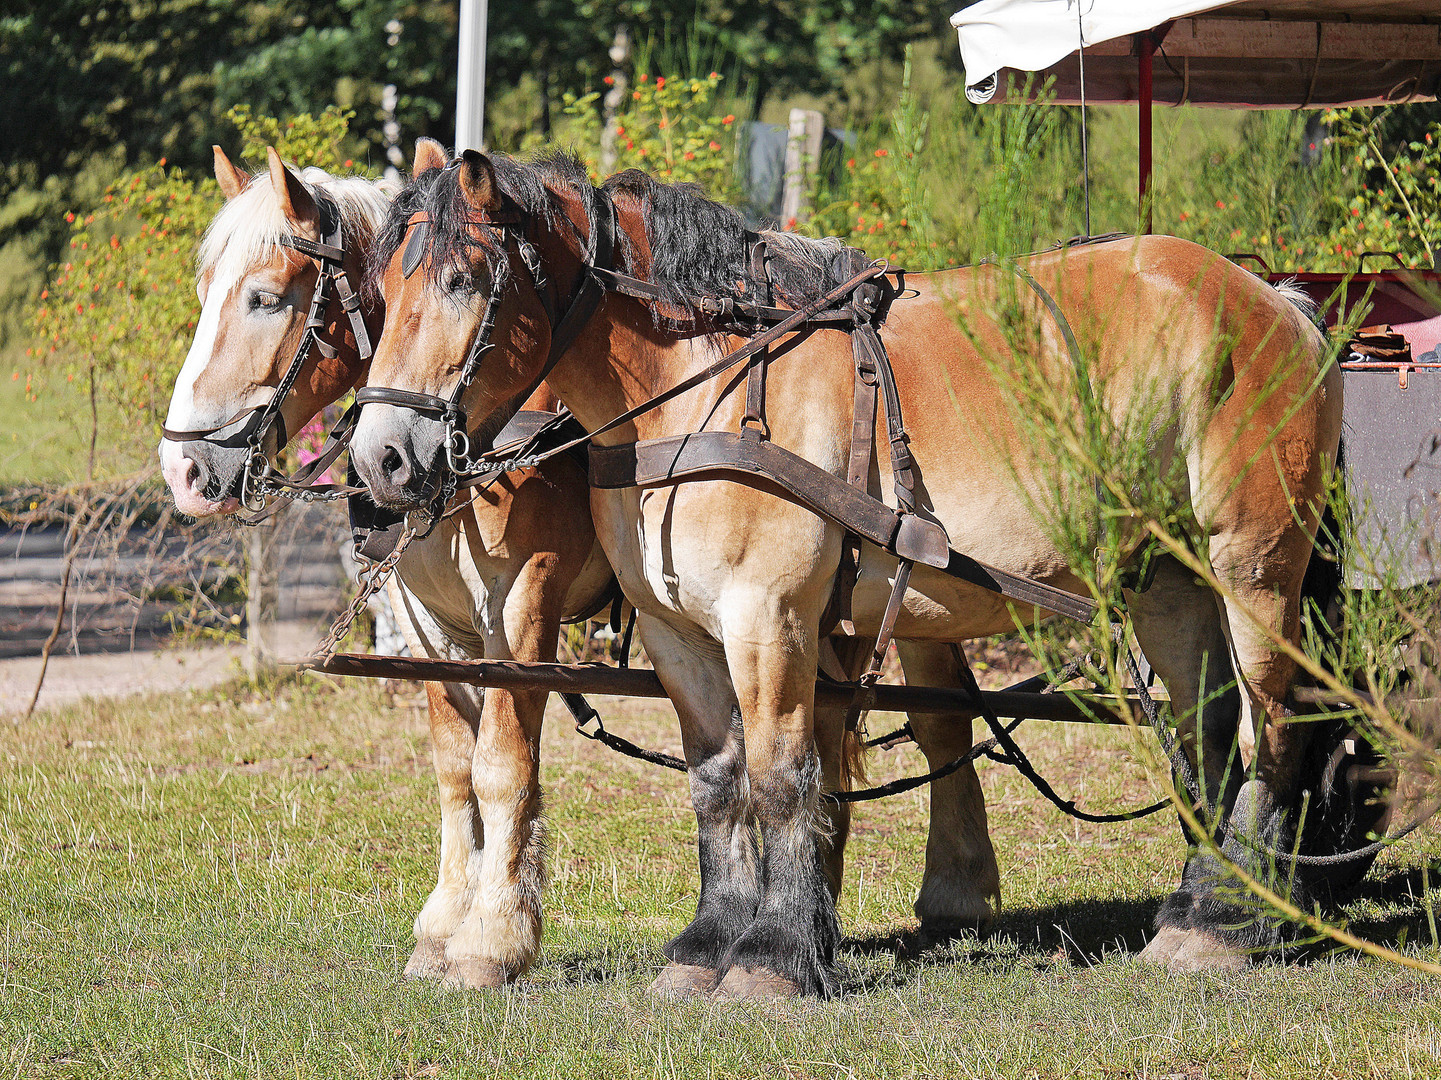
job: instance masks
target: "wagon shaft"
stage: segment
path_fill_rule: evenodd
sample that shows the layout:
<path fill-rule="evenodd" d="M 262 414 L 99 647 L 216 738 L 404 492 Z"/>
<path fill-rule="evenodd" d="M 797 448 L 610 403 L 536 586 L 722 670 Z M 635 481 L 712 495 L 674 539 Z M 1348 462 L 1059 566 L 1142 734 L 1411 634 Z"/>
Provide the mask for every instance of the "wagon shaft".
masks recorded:
<path fill-rule="evenodd" d="M 658 677 L 650 670 L 587 664 L 556 664 L 513 661 L 428 659 L 340 653 L 322 665 L 302 664 L 299 668 L 331 675 L 455 682 L 506 690 L 529 690 L 651 698 L 668 697 Z M 1002 690 L 981 692 L 996 715 L 1004 718 L 1118 724 L 1125 723 L 1112 712 L 1117 699 L 1103 695 L 1087 695 L 1094 704 L 1094 715 L 1065 694 Z M 977 713 L 973 697 L 963 689 L 919 686 L 878 685 L 874 708 L 886 711 L 922 713 Z M 846 709 L 857 690 L 854 683 L 817 681 L 816 704 Z M 1126 698 L 1133 717 L 1140 717 L 1137 698 Z"/>

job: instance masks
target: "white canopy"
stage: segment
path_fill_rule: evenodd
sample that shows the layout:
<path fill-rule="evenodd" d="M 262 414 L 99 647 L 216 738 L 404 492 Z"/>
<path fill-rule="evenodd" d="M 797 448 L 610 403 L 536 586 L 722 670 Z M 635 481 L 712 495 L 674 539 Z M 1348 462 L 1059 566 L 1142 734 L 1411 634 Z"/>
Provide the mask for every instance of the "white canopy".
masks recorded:
<path fill-rule="evenodd" d="M 1259 107 L 1316 107 L 1433 99 L 1441 79 L 1441 4 L 1436 0 L 1240 0 L 1224 4 L 1194 0 L 977 0 L 954 15 L 971 100 L 986 101 L 994 91 L 995 76 L 1006 71 L 1047 71 L 1055 76 L 1058 101 L 1073 102 L 1080 97 L 1079 66 L 1075 55 L 1085 43 L 1086 94 L 1091 102 L 1136 101 L 1139 95 L 1134 35 L 1150 31 L 1158 47 L 1154 67 L 1154 98 L 1158 103 Z"/>

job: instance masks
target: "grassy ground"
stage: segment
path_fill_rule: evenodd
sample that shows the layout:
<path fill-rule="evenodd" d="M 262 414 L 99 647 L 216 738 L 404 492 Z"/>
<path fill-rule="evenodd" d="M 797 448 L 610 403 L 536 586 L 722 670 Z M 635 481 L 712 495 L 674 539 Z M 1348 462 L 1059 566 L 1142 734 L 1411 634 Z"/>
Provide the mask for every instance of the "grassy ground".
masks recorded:
<path fill-rule="evenodd" d="M 1416 974 L 1338 953 L 1288 968 L 1270 963 L 1238 975 L 1173 978 L 1134 961 L 1158 901 L 1177 876 L 1181 849 L 1173 819 L 1097 827 L 1064 820 L 998 766 L 984 769 L 1007 909 L 998 935 L 921 952 L 909 934 L 924 845 L 925 795 L 916 793 L 858 809 L 843 903 L 845 996 L 837 1002 L 769 1006 L 655 1003 L 644 989 L 663 962 L 659 946 L 688 920 L 695 888 L 693 823 L 680 776 L 630 762 L 573 736 L 557 716 L 545 744 L 553 872 L 543 957 L 528 982 L 511 992 L 457 993 L 401 981 L 413 917 L 434 879 L 435 801 L 423 712 L 372 687 L 310 679 L 260 692 L 201 693 L 73 708 L 0 733 L 0 1076 L 672 1076 L 696 1077 L 983 1076 L 1433 1076 L 1441 1074 L 1441 987 Z M 1154 792 L 1129 750 L 1130 733 L 1036 724 L 1022 730 L 1038 762 L 1087 807 L 1136 804 Z M 1351 911 L 1356 927 L 1389 940 L 1432 941 L 1421 902 L 1440 845 L 1434 832 L 1424 844 L 1388 852 Z M 613 725 L 646 743 L 676 749 L 675 721 L 652 704 L 607 702 Z M 917 770 L 918 754 L 903 749 L 876 761 L 877 779 Z"/>

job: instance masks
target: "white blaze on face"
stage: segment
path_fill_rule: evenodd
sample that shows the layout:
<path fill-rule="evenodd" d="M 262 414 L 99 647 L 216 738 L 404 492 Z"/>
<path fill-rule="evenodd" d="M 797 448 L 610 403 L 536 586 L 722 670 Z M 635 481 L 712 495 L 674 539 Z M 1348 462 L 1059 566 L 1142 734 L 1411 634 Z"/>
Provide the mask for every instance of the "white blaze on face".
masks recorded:
<path fill-rule="evenodd" d="M 222 311 L 238 281 L 216 277 L 210 284 L 191 347 L 177 379 L 164 425 L 173 430 L 185 431 L 210 427 L 228 418 L 199 415 L 194 398 L 195 385 L 211 360 L 218 333 Z M 209 516 L 232 508 L 230 499 L 222 503 L 207 499 L 193 484 L 190 475 L 190 460 L 183 455 L 181 443 L 163 438 L 158 449 L 163 475 L 180 511 L 195 516 Z"/>

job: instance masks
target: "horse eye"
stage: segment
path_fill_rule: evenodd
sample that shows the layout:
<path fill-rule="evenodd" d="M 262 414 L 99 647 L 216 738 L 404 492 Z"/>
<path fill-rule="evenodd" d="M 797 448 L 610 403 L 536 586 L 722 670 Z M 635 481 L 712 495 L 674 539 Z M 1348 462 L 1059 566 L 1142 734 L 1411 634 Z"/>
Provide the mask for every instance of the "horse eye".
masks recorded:
<path fill-rule="evenodd" d="M 250 310 L 274 309 L 281 305 L 281 297 L 277 294 L 258 290 L 251 293 L 248 301 Z"/>
<path fill-rule="evenodd" d="M 467 271 L 457 271 L 452 272 L 447 281 L 446 286 L 448 292 L 463 292 L 472 291 L 474 287 L 473 276 Z"/>

